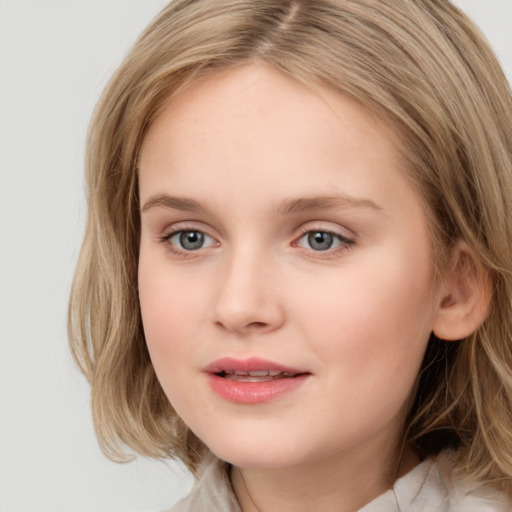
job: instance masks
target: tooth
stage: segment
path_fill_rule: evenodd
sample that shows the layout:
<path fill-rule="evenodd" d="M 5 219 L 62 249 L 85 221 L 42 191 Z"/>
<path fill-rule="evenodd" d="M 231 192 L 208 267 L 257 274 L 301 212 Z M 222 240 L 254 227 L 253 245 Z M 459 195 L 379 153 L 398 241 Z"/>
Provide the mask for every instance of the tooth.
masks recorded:
<path fill-rule="evenodd" d="M 236 371 L 232 371 L 229 373 L 241 376 L 246 375 L 247 375 L 247 372 L 238 370 Z"/>
<path fill-rule="evenodd" d="M 270 376 L 274 377 L 279 375 L 283 372 L 279 371 L 270 371 L 268 372 Z"/>
<path fill-rule="evenodd" d="M 229 380 L 237 381 L 240 382 L 259 383 L 273 380 L 273 378 L 269 376 L 258 377 L 252 376 L 248 374 L 244 375 L 236 375 L 235 374 L 225 377 Z"/>
<path fill-rule="evenodd" d="M 290 377 L 295 376 L 295 374 L 288 372 L 283 372 L 283 376 L 286 377 Z"/>
<path fill-rule="evenodd" d="M 259 377 L 268 376 L 269 374 L 269 372 L 267 371 L 252 371 L 247 373 L 253 377 Z"/>

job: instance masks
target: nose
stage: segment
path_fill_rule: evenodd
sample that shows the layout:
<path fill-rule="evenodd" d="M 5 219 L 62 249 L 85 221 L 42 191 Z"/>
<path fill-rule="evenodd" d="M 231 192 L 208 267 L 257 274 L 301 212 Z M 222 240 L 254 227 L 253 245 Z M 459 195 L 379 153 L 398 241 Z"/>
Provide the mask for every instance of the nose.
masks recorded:
<path fill-rule="evenodd" d="M 224 262 L 225 270 L 218 275 L 219 283 L 213 310 L 214 320 L 216 325 L 228 331 L 242 334 L 271 332 L 281 327 L 284 321 L 284 310 L 280 299 L 281 293 L 275 266 L 272 262 L 251 250 L 244 250 L 230 256 L 229 260 Z"/>

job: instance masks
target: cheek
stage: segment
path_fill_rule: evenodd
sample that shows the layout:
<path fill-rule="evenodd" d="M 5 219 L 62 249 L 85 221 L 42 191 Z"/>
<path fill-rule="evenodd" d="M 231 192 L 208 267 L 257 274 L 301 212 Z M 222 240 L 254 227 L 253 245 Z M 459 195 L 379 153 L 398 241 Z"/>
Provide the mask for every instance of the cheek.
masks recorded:
<path fill-rule="evenodd" d="M 361 276 L 351 293 L 338 295 L 330 300 L 317 301 L 310 313 L 311 324 L 302 327 L 321 358 L 319 362 L 320 373 L 325 376 L 326 388 L 332 390 L 319 405 L 325 411 L 332 410 L 332 395 L 334 394 L 342 412 L 341 419 L 348 428 L 352 428 L 362 436 L 380 425 L 385 425 L 404 414 L 413 391 L 430 333 L 430 310 L 423 300 L 428 298 L 422 293 L 414 294 L 409 287 L 393 288 L 386 285 L 377 292 L 375 279 L 369 281 L 366 287 Z"/>
<path fill-rule="evenodd" d="M 194 286 L 190 286 L 179 273 L 170 273 L 167 265 L 163 265 L 159 273 L 157 265 L 145 265 L 143 260 L 139 268 L 139 297 L 145 337 L 152 363 L 159 381 L 168 399 L 181 416 L 187 418 L 194 417 L 194 408 L 197 401 L 190 400 L 189 393 L 200 398 L 198 391 L 194 388 L 195 382 L 190 380 L 190 369 L 196 367 L 195 360 L 199 337 L 197 333 L 200 329 L 200 291 Z"/>
<path fill-rule="evenodd" d="M 370 259 L 359 268 L 347 267 L 325 282 L 324 293 L 315 293 L 309 302 L 295 307 L 303 309 L 298 317 L 301 322 L 300 329 L 308 334 L 308 339 L 314 339 L 324 353 L 324 359 L 339 362 L 346 374 L 360 380 L 363 373 L 368 376 L 367 382 L 371 383 L 397 373 L 410 382 L 414 380 L 430 335 L 434 315 L 433 272 L 431 266 L 422 253 L 408 252 L 398 254 L 391 252 L 381 253 L 378 259 Z M 304 296 L 304 290 L 296 290 L 295 297 Z"/>
<path fill-rule="evenodd" d="M 174 366 L 179 367 L 179 362 L 189 351 L 193 349 L 194 331 L 200 328 L 199 318 L 201 314 L 201 297 L 204 292 L 191 284 L 181 277 L 179 272 L 170 272 L 167 265 L 144 260 L 142 254 L 139 266 L 139 298 L 143 324 L 146 341 L 154 367 L 160 377 L 165 374 L 173 375 Z M 188 344 L 179 343 L 179 340 L 188 340 Z"/>

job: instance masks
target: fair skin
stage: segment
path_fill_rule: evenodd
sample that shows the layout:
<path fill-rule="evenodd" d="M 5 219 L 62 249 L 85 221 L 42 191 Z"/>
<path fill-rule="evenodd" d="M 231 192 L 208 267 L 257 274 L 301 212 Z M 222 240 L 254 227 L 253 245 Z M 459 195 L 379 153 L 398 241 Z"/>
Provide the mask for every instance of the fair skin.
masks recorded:
<path fill-rule="evenodd" d="M 145 137 L 140 157 L 141 236 L 139 270 L 139 294 L 145 334 L 155 371 L 169 400 L 190 429 L 219 457 L 233 464 L 232 483 L 243 511 L 355 511 L 386 490 L 396 478 L 419 462 L 409 448 L 400 459 L 401 429 L 429 337 L 447 304 L 446 289 L 434 279 L 433 257 L 427 217 L 417 192 L 408 184 L 399 157 L 399 140 L 392 129 L 339 93 L 320 88 L 312 90 L 262 64 L 253 64 L 217 73 L 191 85 L 170 100 Z M 257 359 L 296 371 L 277 380 L 246 374 L 230 377 L 215 371 L 225 357 L 243 366 Z M 276 382 L 285 383 L 284 391 L 275 392 Z"/>

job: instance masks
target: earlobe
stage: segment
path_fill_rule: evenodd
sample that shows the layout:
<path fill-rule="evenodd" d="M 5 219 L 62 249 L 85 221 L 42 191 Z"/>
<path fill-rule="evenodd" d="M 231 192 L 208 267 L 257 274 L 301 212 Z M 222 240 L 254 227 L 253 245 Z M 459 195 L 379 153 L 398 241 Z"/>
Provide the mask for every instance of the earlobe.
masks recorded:
<path fill-rule="evenodd" d="M 433 332 L 437 338 L 449 341 L 463 339 L 473 333 L 483 322 L 487 316 L 492 292 L 491 278 L 479 259 L 464 241 L 458 241 L 452 248 L 450 252 L 451 264 L 441 286 L 441 295 L 437 313 L 433 325 Z"/>

